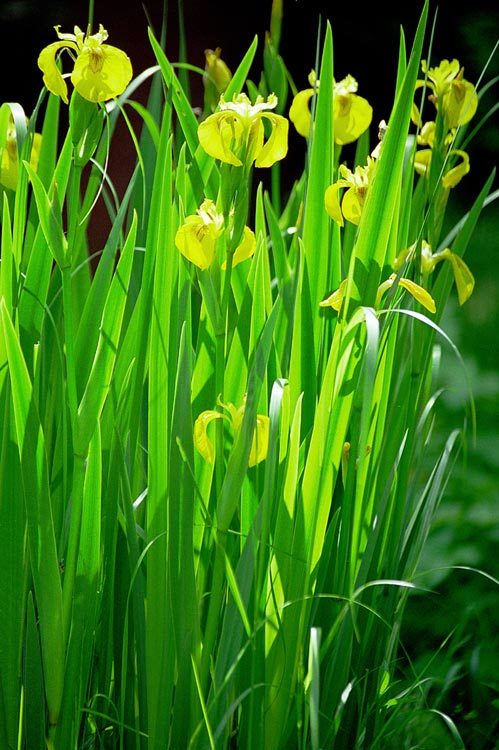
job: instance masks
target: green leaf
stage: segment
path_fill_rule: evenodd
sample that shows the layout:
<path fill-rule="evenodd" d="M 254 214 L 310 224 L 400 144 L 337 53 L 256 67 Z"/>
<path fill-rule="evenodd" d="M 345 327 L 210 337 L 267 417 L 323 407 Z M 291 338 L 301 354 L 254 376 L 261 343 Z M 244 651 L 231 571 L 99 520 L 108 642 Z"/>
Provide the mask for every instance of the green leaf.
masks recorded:
<path fill-rule="evenodd" d="M 42 663 L 40 645 L 32 594 L 30 590 L 27 598 L 26 631 L 23 682 L 24 686 L 24 736 L 26 747 L 35 748 L 43 748 L 45 744 L 45 702 Z"/>
<path fill-rule="evenodd" d="M 120 337 L 135 247 L 135 242 L 137 227 L 137 218 L 135 214 L 118 263 L 111 285 L 102 316 L 98 345 L 91 371 L 78 410 L 78 427 L 75 439 L 75 452 L 79 455 L 85 455 L 92 436 L 109 391 Z"/>
<path fill-rule="evenodd" d="M 55 182 L 53 189 L 53 197 L 50 199 L 40 179 L 36 173 L 28 163 L 24 161 L 24 165 L 29 175 L 35 197 L 41 227 L 48 246 L 57 264 L 61 268 L 65 267 L 67 248 L 67 243 L 64 235 L 62 223 L 62 213 L 57 193 L 57 188 Z"/>
<path fill-rule="evenodd" d="M 33 577 L 39 622 L 45 685 L 50 722 L 56 725 L 62 697 L 64 666 L 64 642 L 62 624 L 62 594 L 52 515 L 44 437 L 33 396 L 32 386 L 16 333 L 3 300 L 0 300 L 0 325 L 5 343 L 11 386 L 17 444 L 21 462 L 28 529 L 31 570 Z"/>

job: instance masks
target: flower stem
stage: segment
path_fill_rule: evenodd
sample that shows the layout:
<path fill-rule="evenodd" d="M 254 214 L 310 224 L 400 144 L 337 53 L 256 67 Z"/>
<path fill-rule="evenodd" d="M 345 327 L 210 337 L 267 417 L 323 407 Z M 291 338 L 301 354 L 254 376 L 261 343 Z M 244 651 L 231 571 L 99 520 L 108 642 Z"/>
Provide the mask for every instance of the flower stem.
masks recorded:
<path fill-rule="evenodd" d="M 74 347 L 73 343 L 74 339 L 73 324 L 72 297 L 71 286 L 72 282 L 71 277 L 72 273 L 70 265 L 61 269 L 62 275 L 63 308 L 64 326 L 65 351 L 66 371 L 66 382 L 68 402 L 71 422 L 74 435 L 74 426 L 77 414 L 77 406 L 78 408 L 75 368 Z"/>
<path fill-rule="evenodd" d="M 94 17 L 94 10 L 95 0 L 89 0 L 88 15 L 88 20 L 87 35 L 91 35 Z"/>

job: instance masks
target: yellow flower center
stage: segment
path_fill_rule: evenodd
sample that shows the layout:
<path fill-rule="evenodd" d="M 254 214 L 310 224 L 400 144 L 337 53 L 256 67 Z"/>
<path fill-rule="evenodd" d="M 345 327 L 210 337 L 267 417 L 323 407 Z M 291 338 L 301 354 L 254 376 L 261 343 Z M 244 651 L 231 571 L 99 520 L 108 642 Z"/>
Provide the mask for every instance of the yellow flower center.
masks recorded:
<path fill-rule="evenodd" d="M 93 73 L 99 73 L 103 67 L 104 59 L 104 54 L 100 47 L 94 48 L 89 48 L 89 66 Z"/>

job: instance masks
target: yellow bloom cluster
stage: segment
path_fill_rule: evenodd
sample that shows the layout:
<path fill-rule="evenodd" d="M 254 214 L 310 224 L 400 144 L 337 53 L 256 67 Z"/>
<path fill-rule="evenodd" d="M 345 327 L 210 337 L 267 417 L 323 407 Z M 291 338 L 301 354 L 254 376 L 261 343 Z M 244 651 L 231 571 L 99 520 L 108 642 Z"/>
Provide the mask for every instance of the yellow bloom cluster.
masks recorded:
<path fill-rule="evenodd" d="M 478 104 L 478 97 L 474 86 L 463 77 L 463 69 L 455 58 L 451 61 L 444 59 L 437 67 L 428 68 L 426 61 L 422 60 L 422 70 L 427 76 L 427 80 L 417 80 L 416 89 L 427 86 L 432 92 L 429 98 L 444 118 L 444 146 L 453 143 L 456 128 L 469 122 L 476 112 Z M 417 106 L 413 104 L 412 120 L 421 128 L 417 138 L 418 144 L 426 147 L 417 151 L 415 157 L 415 170 L 421 175 L 428 175 L 435 143 L 436 122 L 430 120 L 423 124 Z M 442 185 L 446 190 L 455 187 L 470 170 L 469 156 L 465 151 L 458 149 L 450 149 L 445 158 L 453 164 L 442 176 Z"/>

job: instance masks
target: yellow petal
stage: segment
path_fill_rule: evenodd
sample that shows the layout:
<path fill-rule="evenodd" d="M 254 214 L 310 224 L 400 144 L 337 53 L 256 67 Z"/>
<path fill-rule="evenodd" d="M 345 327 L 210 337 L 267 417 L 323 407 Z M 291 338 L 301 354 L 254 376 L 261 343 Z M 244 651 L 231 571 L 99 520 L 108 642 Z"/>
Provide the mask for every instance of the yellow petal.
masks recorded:
<path fill-rule="evenodd" d="M 42 138 L 41 134 L 35 132 L 33 139 L 31 150 L 30 161 L 30 166 L 37 172 L 38 167 L 40 152 L 41 148 Z"/>
<path fill-rule="evenodd" d="M 200 414 L 195 421 L 194 428 L 194 444 L 196 448 L 202 456 L 208 463 L 212 464 L 214 460 L 215 454 L 214 446 L 208 437 L 207 432 L 208 425 L 214 420 L 219 419 L 227 419 L 220 411 L 208 410 Z"/>
<path fill-rule="evenodd" d="M 366 99 L 355 94 L 348 94 L 346 95 L 334 96 L 333 103 L 334 131 L 334 140 L 339 145 L 344 145 L 355 141 L 369 126 L 372 120 L 372 108 Z"/>
<path fill-rule="evenodd" d="M 103 102 L 114 98 L 122 94 L 132 77 L 133 73 L 130 60 L 126 53 L 119 49 L 110 45 L 103 44 L 96 47 L 85 45 L 77 58 L 71 78 L 74 87 L 83 98 L 93 102 Z"/>
<path fill-rule="evenodd" d="M 270 425 L 270 421 L 269 417 L 262 415 L 257 415 L 256 422 L 256 427 L 253 439 L 248 462 L 248 466 L 254 466 L 266 458 L 268 450 Z"/>
<path fill-rule="evenodd" d="M 314 93 L 314 89 L 306 89 L 297 93 L 293 100 L 292 104 L 289 111 L 289 117 L 299 134 L 305 137 L 309 137 L 311 122 L 311 115 L 309 107 L 309 102 Z"/>
<path fill-rule="evenodd" d="M 436 123 L 433 121 L 427 121 L 421 128 L 419 133 L 417 136 L 417 143 L 420 145 L 429 146 L 430 148 L 434 146 L 435 138 Z"/>
<path fill-rule="evenodd" d="M 329 297 L 319 303 L 319 307 L 331 307 L 339 313 L 345 296 L 347 284 L 348 279 L 344 279 L 340 284 L 339 288 L 332 293 Z"/>
<path fill-rule="evenodd" d="M 211 156 L 223 162 L 231 164 L 235 166 L 242 166 L 242 161 L 235 154 L 232 150 L 241 138 L 243 133 L 243 128 L 238 115 L 232 112 L 225 111 L 221 111 L 210 116 L 198 125 L 198 135 L 201 146 Z"/>
<path fill-rule="evenodd" d="M 16 136 L 15 128 L 12 121 L 12 127 L 9 126 L 5 147 L 0 149 L 0 185 L 11 190 L 16 190 L 19 177 L 19 161 Z M 41 145 L 41 135 L 38 133 L 34 133 L 32 141 L 29 163 L 33 170 L 37 172 Z"/>
<path fill-rule="evenodd" d="M 407 248 L 403 249 L 395 258 L 392 264 L 393 270 L 397 271 L 406 263 L 410 261 L 414 255 L 415 245 L 412 245 Z"/>
<path fill-rule="evenodd" d="M 462 158 L 460 163 L 459 163 L 447 172 L 442 179 L 442 183 L 444 187 L 449 189 L 455 187 L 470 170 L 469 156 L 465 151 L 459 150 L 451 150 L 450 155 L 457 155 Z"/>
<path fill-rule="evenodd" d="M 334 183 L 327 188 L 325 192 L 325 208 L 330 217 L 342 228 L 344 225 L 343 215 L 341 211 L 338 195 L 338 191 L 344 185 L 344 181 L 341 180 Z"/>
<path fill-rule="evenodd" d="M 470 121 L 476 112 L 478 104 L 478 97 L 474 86 L 467 80 L 456 78 L 450 85 L 442 100 L 442 106 L 448 128 L 456 127 L 464 124 Z"/>
<path fill-rule="evenodd" d="M 225 91 L 232 78 L 232 73 L 226 64 L 221 58 L 221 48 L 217 47 L 215 50 L 207 49 L 205 51 L 205 57 L 206 61 L 205 68 L 205 76 L 203 76 L 203 80 L 205 83 L 207 78 L 215 87 L 219 95 Z"/>
<path fill-rule="evenodd" d="M 467 301 L 473 292 L 475 281 L 473 276 L 469 268 L 463 260 L 457 255 L 451 252 L 447 257 L 452 266 L 455 281 L 458 294 L 459 305 L 463 305 Z"/>
<path fill-rule="evenodd" d="M 271 122 L 272 128 L 271 134 L 257 155 L 255 162 L 255 167 L 269 167 L 286 156 L 288 145 L 288 130 L 289 124 L 287 119 L 279 115 L 270 113 L 262 113 L 260 116 L 261 119 L 265 118 Z"/>
<path fill-rule="evenodd" d="M 423 72 L 427 73 L 428 77 L 433 83 L 433 88 L 438 98 L 441 98 L 453 81 L 458 75 L 460 70 L 460 66 L 458 60 L 454 59 L 451 61 L 445 59 L 440 62 L 439 66 L 432 68 L 428 68 L 426 60 L 422 60 L 421 65 Z"/>
<path fill-rule="evenodd" d="M 178 230 L 175 237 L 175 244 L 179 251 L 191 262 L 202 269 L 207 269 L 214 260 L 216 251 L 216 243 L 219 233 L 213 225 L 205 224 L 200 216 L 196 216 L 192 215 L 187 217 L 184 224 Z"/>
<path fill-rule="evenodd" d="M 426 175 L 430 165 L 432 153 L 431 149 L 422 149 L 417 151 L 414 158 L 414 168 L 417 173 L 421 175 Z"/>
<path fill-rule="evenodd" d="M 245 260 L 250 258 L 254 254 L 256 247 L 256 240 L 253 231 L 246 226 L 244 229 L 242 241 L 236 249 L 233 256 L 232 267 L 234 267 Z M 227 265 L 225 261 L 222 265 L 222 270 L 225 270 Z"/>
<path fill-rule="evenodd" d="M 243 149 L 239 152 L 246 164 L 252 164 L 260 153 L 264 145 L 265 132 L 263 124 L 260 117 L 255 117 L 249 125 L 246 144 L 244 144 L 244 134 L 241 138 L 240 142 L 242 147 L 245 146 L 245 152 Z M 248 124 L 249 119 L 248 117 L 247 122 Z"/>
<path fill-rule="evenodd" d="M 219 102 L 220 96 L 226 89 L 232 77 L 231 72 L 224 61 L 220 57 L 222 48 L 218 47 L 215 50 L 207 49 L 205 51 L 206 62 L 203 77 L 205 112 L 210 113 L 215 111 Z"/>
<path fill-rule="evenodd" d="M 411 112 L 411 119 L 414 124 L 419 127 L 423 125 L 418 106 L 413 101 Z M 426 86 L 433 88 L 432 84 L 423 80 L 419 79 L 416 83 L 415 88 L 415 92 L 420 88 Z"/>
<path fill-rule="evenodd" d="M 408 291 L 416 300 L 416 301 L 432 313 L 436 313 L 436 308 L 435 303 L 431 295 L 422 287 L 411 280 L 402 277 L 399 281 L 399 285 Z"/>
<path fill-rule="evenodd" d="M 416 300 L 418 302 L 432 313 L 436 313 L 436 307 L 433 299 L 427 291 L 411 280 L 404 278 L 400 278 L 398 282 L 400 286 L 410 293 Z M 375 306 L 379 307 L 381 303 L 381 299 L 385 293 L 396 281 L 396 274 L 391 274 L 389 278 L 384 281 L 378 288 Z"/>
<path fill-rule="evenodd" d="M 381 305 L 381 300 L 386 291 L 392 286 L 396 278 L 396 274 L 391 274 L 390 277 L 381 283 L 378 288 L 377 293 L 375 304 L 376 309 Z"/>
<path fill-rule="evenodd" d="M 11 190 L 16 190 L 18 181 L 18 160 L 17 147 L 14 140 L 14 147 L 7 141 L 6 146 L 2 149 L 0 149 L 1 156 L 0 161 L 0 185 Z"/>
<path fill-rule="evenodd" d="M 50 44 L 41 51 L 38 57 L 38 66 L 43 73 L 43 81 L 48 91 L 56 95 L 61 97 L 66 104 L 68 103 L 68 91 L 67 86 L 57 65 L 56 58 L 57 52 L 65 48 L 71 48 L 78 52 L 76 43 L 69 41 L 58 41 Z"/>
<path fill-rule="evenodd" d="M 341 206 L 343 215 L 345 219 L 356 225 L 359 224 L 365 200 L 365 189 L 362 191 L 351 188 L 344 193 Z"/>

